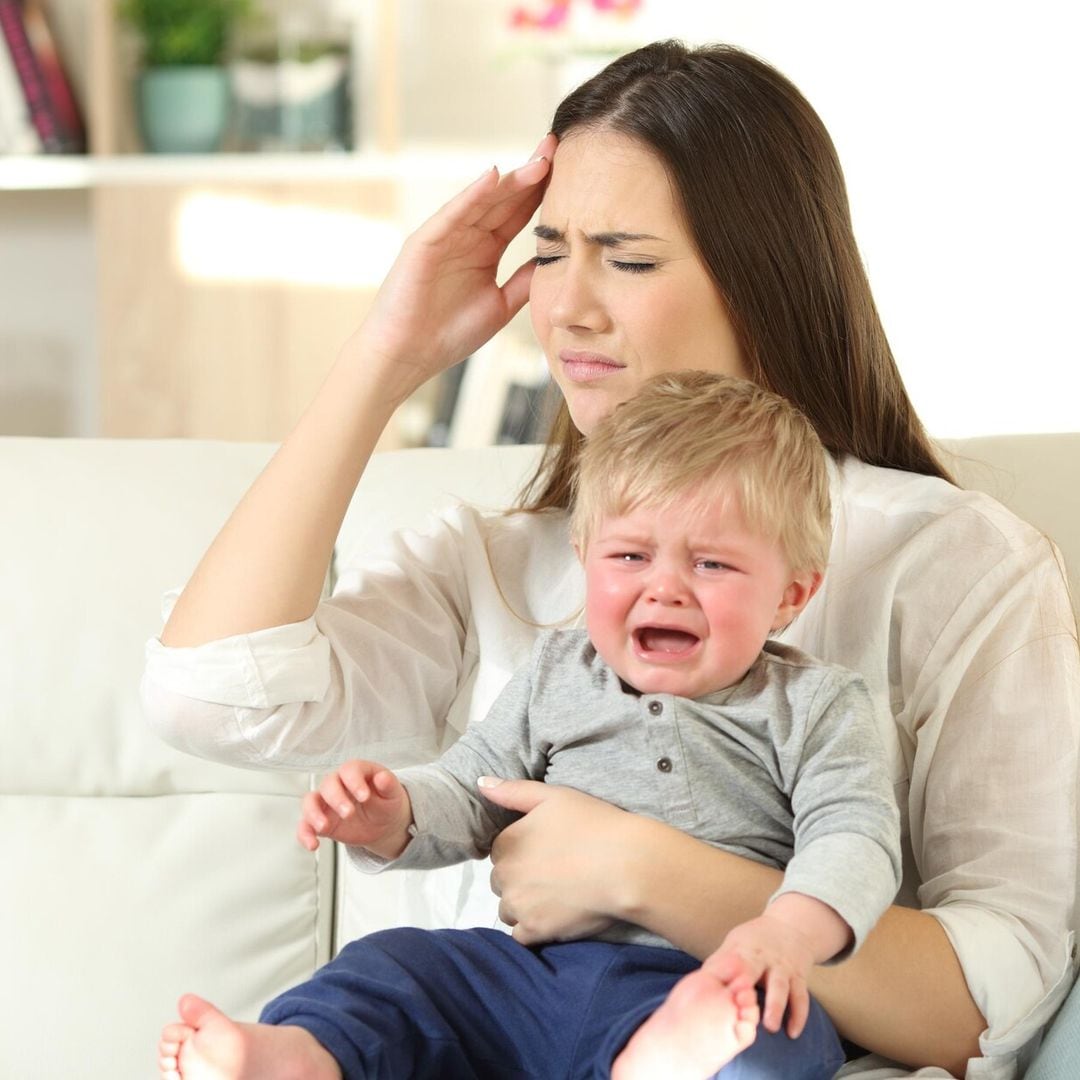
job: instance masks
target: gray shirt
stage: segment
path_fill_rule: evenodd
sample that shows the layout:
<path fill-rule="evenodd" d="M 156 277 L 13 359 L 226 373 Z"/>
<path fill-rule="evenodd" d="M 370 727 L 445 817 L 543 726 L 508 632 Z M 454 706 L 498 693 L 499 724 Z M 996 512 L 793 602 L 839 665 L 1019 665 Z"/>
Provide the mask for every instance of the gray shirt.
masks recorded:
<path fill-rule="evenodd" d="M 527 664 L 514 675 L 483 722 L 472 726 L 436 763 L 399 772 L 412 802 L 416 834 L 398 860 L 382 860 L 361 849 L 353 853 L 362 869 L 435 867 L 486 856 L 497 833 L 521 816 L 496 806 L 479 795 L 476 782 L 481 775 L 539 780 L 574 788 L 624 809 L 661 821 L 721 849 L 785 870 L 781 892 L 809 894 L 834 908 L 851 927 L 857 948 L 895 895 L 900 881 L 899 818 L 869 694 L 861 678 L 848 670 L 820 662 L 792 647 L 770 641 L 740 683 L 695 701 L 666 694 L 640 694 L 623 683 L 598 655 L 584 630 L 542 633 Z M 600 936 L 606 940 L 655 945 L 670 944 L 643 928 L 619 923 Z"/>

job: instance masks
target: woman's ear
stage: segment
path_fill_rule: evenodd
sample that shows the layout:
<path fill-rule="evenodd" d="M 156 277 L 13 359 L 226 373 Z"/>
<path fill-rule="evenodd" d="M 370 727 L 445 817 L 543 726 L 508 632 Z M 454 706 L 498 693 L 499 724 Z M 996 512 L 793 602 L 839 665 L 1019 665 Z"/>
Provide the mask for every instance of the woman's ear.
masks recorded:
<path fill-rule="evenodd" d="M 798 572 L 785 588 L 772 625 L 772 630 L 778 630 L 788 625 L 805 607 L 818 589 L 823 579 L 823 574 L 819 571 Z"/>

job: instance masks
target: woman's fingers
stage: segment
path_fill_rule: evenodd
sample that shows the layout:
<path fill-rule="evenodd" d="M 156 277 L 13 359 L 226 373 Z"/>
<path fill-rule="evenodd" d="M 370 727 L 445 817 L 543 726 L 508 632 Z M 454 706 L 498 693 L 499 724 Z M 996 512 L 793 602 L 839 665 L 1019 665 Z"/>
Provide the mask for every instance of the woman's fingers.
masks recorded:
<path fill-rule="evenodd" d="M 551 161 L 558 144 L 557 136 L 552 132 L 548 132 L 542 138 L 529 158 L 529 161 L 533 161 L 541 157 L 546 157 Z"/>
<path fill-rule="evenodd" d="M 507 319 L 512 318 L 524 305 L 529 300 L 531 281 L 535 268 L 533 260 L 529 259 L 517 269 L 501 288 L 506 307 Z"/>
<path fill-rule="evenodd" d="M 490 801 L 504 808 L 527 814 L 550 800 L 556 800 L 569 789 L 554 787 L 541 781 L 523 780 L 506 780 L 497 777 L 483 776 L 478 779 L 477 785 L 481 795 Z"/>
<path fill-rule="evenodd" d="M 493 230 L 500 229 L 511 216 L 516 214 L 521 206 L 529 202 L 538 205 L 544 190 L 557 143 L 555 136 L 549 133 L 538 145 L 535 151 L 526 162 L 501 174 L 491 200 L 491 207 L 477 223 L 482 227 Z"/>
<path fill-rule="evenodd" d="M 477 223 L 477 227 L 488 231 L 501 240 L 507 242 L 519 233 L 532 216 L 542 200 L 550 170 L 550 164 L 547 159 L 540 159 L 518 168 L 507 174 L 501 179 L 499 197 Z"/>
<path fill-rule="evenodd" d="M 542 196 L 542 181 L 547 175 L 550 163 L 546 157 L 540 157 L 501 175 L 494 166 L 485 172 L 451 200 L 421 227 L 417 234 L 429 243 L 440 243 L 461 227 L 474 227 L 493 233 L 502 228 L 509 219 L 520 216 L 523 207 L 531 206 L 525 219 L 531 216 Z"/>

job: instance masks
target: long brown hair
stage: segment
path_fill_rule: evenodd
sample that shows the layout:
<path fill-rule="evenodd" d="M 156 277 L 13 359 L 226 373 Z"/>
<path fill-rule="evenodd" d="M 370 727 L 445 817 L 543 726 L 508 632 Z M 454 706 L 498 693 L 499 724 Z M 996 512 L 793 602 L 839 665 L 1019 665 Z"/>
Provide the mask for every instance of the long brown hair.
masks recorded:
<path fill-rule="evenodd" d="M 668 171 L 686 224 L 703 261 L 723 297 L 752 380 L 795 403 L 812 422 L 825 448 L 836 455 L 850 454 L 867 463 L 952 479 L 939 459 L 907 395 L 879 318 L 853 235 L 845 184 L 836 151 L 823 123 L 796 87 L 770 65 L 732 46 L 719 44 L 690 49 L 678 41 L 660 41 L 626 54 L 569 94 L 556 110 L 551 130 L 561 139 L 575 130 L 603 128 L 635 139 L 658 156 Z M 563 402 L 556 416 L 538 470 L 521 493 L 518 506 L 529 511 L 570 506 L 576 457 L 581 439 Z"/>

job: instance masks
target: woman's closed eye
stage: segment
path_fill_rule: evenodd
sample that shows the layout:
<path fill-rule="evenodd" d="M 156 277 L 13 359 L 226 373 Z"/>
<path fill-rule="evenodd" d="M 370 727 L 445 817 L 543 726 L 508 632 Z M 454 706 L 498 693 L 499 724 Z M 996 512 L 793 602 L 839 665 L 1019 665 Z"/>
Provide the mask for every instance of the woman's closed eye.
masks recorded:
<path fill-rule="evenodd" d="M 653 262 L 636 262 L 620 260 L 610 260 L 609 265 L 620 271 L 631 273 L 645 273 L 656 269 L 657 264 Z M 562 255 L 542 255 L 538 254 L 533 258 L 534 266 L 539 267 L 548 266 L 566 257 Z"/>

